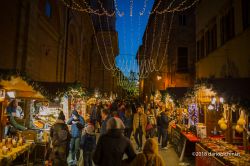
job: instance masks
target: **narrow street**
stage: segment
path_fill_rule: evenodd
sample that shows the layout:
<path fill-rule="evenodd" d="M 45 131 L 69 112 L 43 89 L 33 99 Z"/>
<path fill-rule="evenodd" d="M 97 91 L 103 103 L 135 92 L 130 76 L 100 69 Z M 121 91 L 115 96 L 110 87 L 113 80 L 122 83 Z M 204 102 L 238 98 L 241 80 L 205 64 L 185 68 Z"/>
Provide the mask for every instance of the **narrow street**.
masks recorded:
<path fill-rule="evenodd" d="M 1 23 L 0 30 L 0 166 L 90 166 L 94 163 L 99 166 L 122 166 L 130 162 L 130 166 L 250 166 L 250 4 L 250 0 L 1 0 L 0 19 Z M 161 140 L 161 147 L 157 145 L 156 136 Z"/>

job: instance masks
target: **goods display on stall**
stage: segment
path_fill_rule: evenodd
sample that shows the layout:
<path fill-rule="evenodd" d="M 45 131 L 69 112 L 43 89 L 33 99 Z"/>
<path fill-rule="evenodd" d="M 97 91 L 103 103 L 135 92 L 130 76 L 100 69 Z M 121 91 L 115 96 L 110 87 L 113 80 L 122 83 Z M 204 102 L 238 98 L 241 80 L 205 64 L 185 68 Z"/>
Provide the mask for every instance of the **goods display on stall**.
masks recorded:
<path fill-rule="evenodd" d="M 56 107 L 51 107 L 49 104 L 49 102 L 44 102 L 35 101 L 31 102 L 30 117 L 31 115 L 31 122 L 33 122 L 34 123 L 30 126 L 36 129 L 48 129 L 55 123 L 60 111 L 63 110 L 59 105 Z"/>
<path fill-rule="evenodd" d="M 215 163 L 219 162 L 221 166 L 222 165 L 227 165 L 231 166 L 235 165 L 240 166 L 249 166 L 250 164 L 250 154 L 246 154 L 244 150 L 242 150 L 238 149 L 238 147 L 221 140 L 216 139 L 206 138 L 207 139 L 202 139 L 196 146 L 196 153 L 197 151 L 196 160 L 196 165 L 202 165 L 207 166 L 212 164 L 210 163 Z M 197 154 L 200 153 L 202 154 Z"/>

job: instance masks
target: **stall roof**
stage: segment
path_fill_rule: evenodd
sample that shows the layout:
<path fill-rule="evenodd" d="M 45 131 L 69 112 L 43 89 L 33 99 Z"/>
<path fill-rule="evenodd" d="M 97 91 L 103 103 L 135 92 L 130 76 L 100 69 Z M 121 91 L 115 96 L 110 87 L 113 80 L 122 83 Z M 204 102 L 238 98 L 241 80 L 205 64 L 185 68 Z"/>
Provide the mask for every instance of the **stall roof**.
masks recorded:
<path fill-rule="evenodd" d="M 37 91 L 30 85 L 24 80 L 20 77 L 14 77 L 14 76 L 7 80 L 0 80 L 0 87 L 1 87 L 8 91 L 15 91 L 16 93 L 16 97 L 30 98 L 43 99 L 44 99 L 44 97 L 41 93 Z"/>
<path fill-rule="evenodd" d="M 50 100 L 52 99 L 52 100 L 56 98 L 57 97 L 61 97 L 71 89 L 79 90 L 79 88 L 82 88 L 84 90 L 83 86 L 79 83 L 68 83 L 52 82 L 37 82 L 43 90 L 43 91 Z"/>

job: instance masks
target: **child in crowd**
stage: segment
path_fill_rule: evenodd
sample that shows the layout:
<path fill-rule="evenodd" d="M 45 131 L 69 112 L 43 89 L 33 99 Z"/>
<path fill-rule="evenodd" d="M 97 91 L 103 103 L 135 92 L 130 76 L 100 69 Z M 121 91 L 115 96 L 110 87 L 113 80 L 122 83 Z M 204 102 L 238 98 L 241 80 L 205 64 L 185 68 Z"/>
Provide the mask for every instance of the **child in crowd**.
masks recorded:
<path fill-rule="evenodd" d="M 95 132 L 95 129 L 93 125 L 89 124 L 86 128 L 85 126 L 84 132 L 85 130 L 85 134 L 82 136 L 80 146 L 83 151 L 84 166 L 92 166 L 92 156 L 94 149 L 95 151 L 96 143 L 96 136 L 94 130 Z"/>

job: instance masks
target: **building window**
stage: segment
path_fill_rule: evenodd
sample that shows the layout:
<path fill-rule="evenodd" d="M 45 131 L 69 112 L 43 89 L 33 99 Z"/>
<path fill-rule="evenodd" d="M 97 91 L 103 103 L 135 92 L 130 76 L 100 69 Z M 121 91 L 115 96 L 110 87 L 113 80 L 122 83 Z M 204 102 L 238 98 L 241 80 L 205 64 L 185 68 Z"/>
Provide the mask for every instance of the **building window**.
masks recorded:
<path fill-rule="evenodd" d="M 50 18 L 52 14 L 52 8 L 50 3 L 49 0 L 47 0 L 45 6 L 45 15 Z"/>
<path fill-rule="evenodd" d="M 204 47 L 205 49 L 204 44 L 204 36 L 202 36 L 200 43 L 200 58 L 203 58 L 204 56 L 204 50 L 205 52 Z"/>
<path fill-rule="evenodd" d="M 208 30 L 205 34 L 206 51 L 206 55 L 207 55 L 211 52 L 217 48 L 217 26 L 215 23 L 212 28 Z"/>
<path fill-rule="evenodd" d="M 242 14 L 243 24 L 243 28 L 244 30 L 250 26 L 250 1 L 248 0 L 242 0 Z"/>
<path fill-rule="evenodd" d="M 217 47 L 217 24 L 216 24 L 212 27 L 211 31 L 210 36 L 211 34 L 211 51 L 215 50 Z"/>
<path fill-rule="evenodd" d="M 186 15 L 179 15 L 179 25 L 184 26 L 188 25 L 187 24 L 186 19 Z"/>
<path fill-rule="evenodd" d="M 234 8 L 231 8 L 226 15 L 221 18 L 221 43 L 222 45 L 226 42 L 231 39 L 235 36 L 234 19 Z"/>
<path fill-rule="evenodd" d="M 208 30 L 205 34 L 205 42 L 206 48 L 205 46 L 206 52 L 206 56 L 209 54 L 211 45 L 210 37 L 210 33 Z"/>
<path fill-rule="evenodd" d="M 200 42 L 201 44 L 200 40 L 196 42 L 196 57 L 197 61 L 200 60 L 201 56 L 200 58 L 200 48 L 201 50 L 200 46 Z"/>
<path fill-rule="evenodd" d="M 178 54 L 177 59 L 178 57 L 177 62 L 177 72 L 188 72 L 188 48 L 186 47 L 179 47 L 178 50 Z"/>

